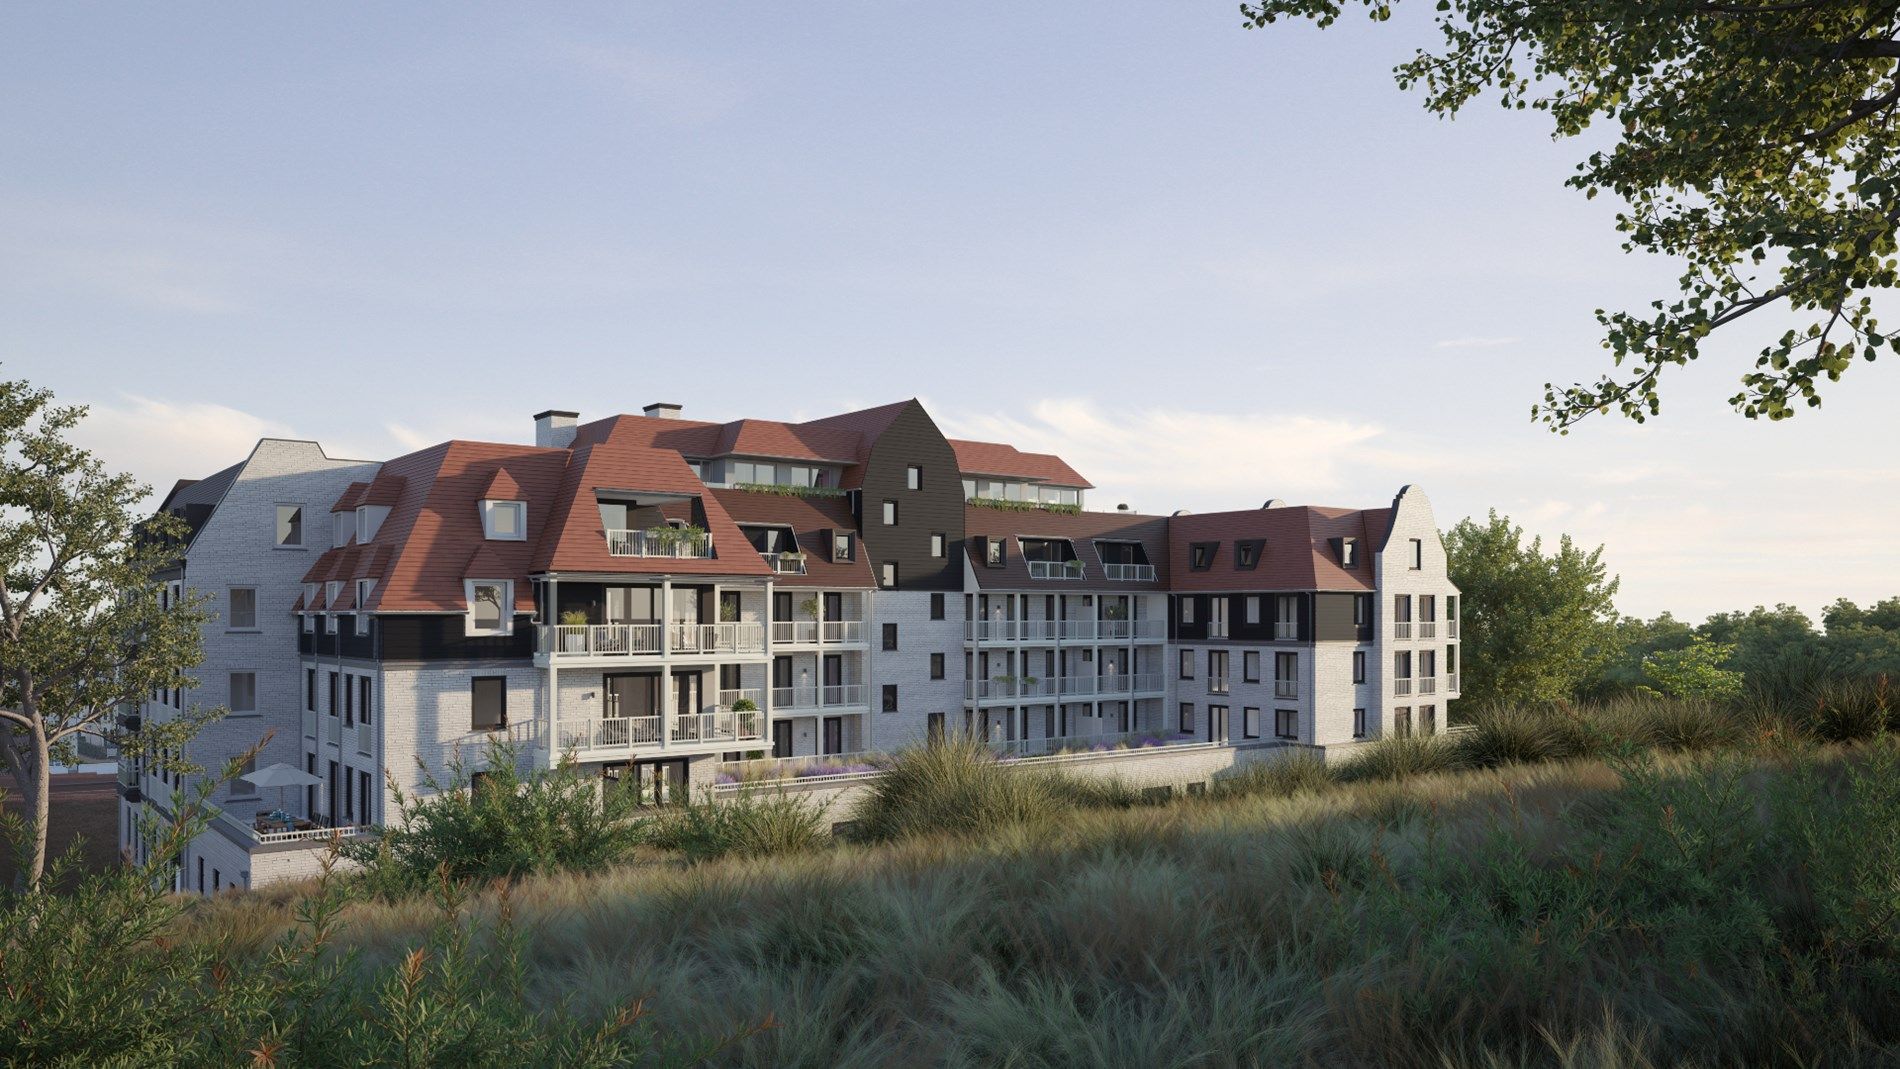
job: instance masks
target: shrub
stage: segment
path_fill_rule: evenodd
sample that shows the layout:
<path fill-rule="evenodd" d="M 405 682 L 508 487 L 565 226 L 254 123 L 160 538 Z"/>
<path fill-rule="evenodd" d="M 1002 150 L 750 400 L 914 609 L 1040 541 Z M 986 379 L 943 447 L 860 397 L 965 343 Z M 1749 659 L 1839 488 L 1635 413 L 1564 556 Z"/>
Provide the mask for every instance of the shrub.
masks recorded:
<path fill-rule="evenodd" d="M 936 833 L 975 834 L 1018 823 L 1047 819 L 1080 808 L 1128 806 L 1139 801 L 1139 793 L 1115 781 L 1088 781 L 1056 773 L 1021 769 L 1000 761 L 988 747 L 973 739 L 955 738 L 940 744 L 904 750 L 891 761 L 883 776 L 872 782 L 853 812 L 857 835 L 868 840 L 888 840 Z"/>
<path fill-rule="evenodd" d="M 1320 754 L 1305 750 L 1296 750 L 1258 760 L 1213 778 L 1212 793 L 1217 798 L 1252 796 L 1285 797 L 1304 792 L 1317 792 L 1332 786 L 1335 781 L 1335 773 Z"/>
<path fill-rule="evenodd" d="M 1381 739 L 1362 746 L 1344 763 L 1338 767 L 1336 774 L 1341 782 L 1359 782 L 1373 780 L 1397 780 L 1419 775 L 1454 770 L 1461 767 L 1461 755 L 1455 745 L 1444 736 L 1420 737 L 1414 735 Z"/>
<path fill-rule="evenodd" d="M 1820 740 L 1831 742 L 1853 742 L 1866 740 L 1894 727 L 1894 711 L 1889 695 L 1886 677 L 1874 679 L 1830 679 L 1818 684 L 1813 691 L 1805 727 Z"/>
<path fill-rule="evenodd" d="M 362 881 L 385 896 L 411 893 L 431 886 L 441 873 L 453 879 L 506 878 L 557 871 L 597 871 L 625 858 L 641 839 L 637 795 L 631 786 L 605 785 L 567 759 L 554 769 L 533 768 L 521 776 L 518 748 L 492 739 L 486 750 L 486 768 L 478 786 L 459 755 L 450 763 L 446 782 L 426 773 L 427 796 L 410 796 L 394 789 L 399 819 L 374 838 L 344 843 L 343 854 L 363 866 Z"/>
<path fill-rule="evenodd" d="M 830 840 L 822 808 L 803 799 L 782 795 L 763 796 L 747 793 L 719 802 L 706 801 L 666 811 L 648 825 L 647 836 L 652 845 L 681 852 L 691 861 L 729 856 L 748 857 L 777 855 L 818 848 Z"/>
<path fill-rule="evenodd" d="M 1652 746 L 1667 750 L 1706 750 L 1730 744 L 1739 737 L 1738 720 L 1723 707 L 1702 701 L 1686 700 L 1658 700 L 1644 703 L 1639 715 L 1643 733 L 1641 740 Z"/>
<path fill-rule="evenodd" d="M 1533 763 L 1574 757 L 1590 747 L 1584 725 L 1560 707 L 1541 705 L 1521 707 L 1493 704 L 1481 707 L 1467 716 L 1465 729 L 1450 738 L 1461 762 L 1471 767 L 1485 768 L 1514 763 Z"/>

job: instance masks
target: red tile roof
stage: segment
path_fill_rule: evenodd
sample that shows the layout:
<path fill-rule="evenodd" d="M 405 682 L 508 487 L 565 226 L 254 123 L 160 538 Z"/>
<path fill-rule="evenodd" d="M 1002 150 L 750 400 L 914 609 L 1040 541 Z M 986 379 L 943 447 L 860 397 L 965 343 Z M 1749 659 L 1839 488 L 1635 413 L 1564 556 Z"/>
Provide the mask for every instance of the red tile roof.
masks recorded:
<path fill-rule="evenodd" d="M 1373 589 L 1372 555 L 1383 541 L 1391 510 L 1356 510 L 1310 506 L 1295 506 L 1176 516 L 1169 519 L 1173 589 L 1202 591 L 1295 590 L 1368 591 Z M 1350 569 L 1340 567 L 1329 540 L 1349 537 L 1358 539 L 1357 565 Z M 1236 543 L 1242 540 L 1264 540 L 1257 567 L 1247 570 L 1237 567 Z M 1188 566 L 1192 544 L 1218 542 L 1210 568 L 1196 571 Z"/>
<path fill-rule="evenodd" d="M 366 505 L 394 506 L 401 500 L 405 487 L 405 477 L 391 472 L 390 465 L 385 464 L 363 493 L 357 504 Z"/>
<path fill-rule="evenodd" d="M 498 467 L 482 494 L 482 501 L 520 501 L 521 489 L 505 467 Z"/>
<path fill-rule="evenodd" d="M 353 511 L 361 502 L 363 496 L 370 484 L 366 482 L 352 482 L 330 509 L 332 513 Z"/>
<path fill-rule="evenodd" d="M 951 439 L 950 443 L 956 454 L 961 474 L 1021 479 L 1063 487 L 1092 488 L 1092 484 L 1060 458 L 1051 454 L 1026 453 L 1006 444 Z"/>
<path fill-rule="evenodd" d="M 533 562 L 533 571 L 600 573 L 768 576 L 773 573 L 744 538 L 716 497 L 707 491 L 676 452 L 613 442 L 575 449 L 558 490 Z M 699 499 L 715 556 L 708 559 L 613 557 L 601 521 L 596 493 L 601 490 L 693 495 Z"/>
<path fill-rule="evenodd" d="M 790 587 L 870 588 L 876 584 L 869 563 L 860 546 L 854 561 L 833 562 L 822 532 L 836 530 L 855 534 L 856 523 L 845 497 L 805 497 L 719 488 L 710 492 L 738 525 L 767 525 L 791 527 L 800 550 L 806 554 L 806 574 L 777 574 L 775 583 Z"/>
<path fill-rule="evenodd" d="M 1012 510 L 978 506 L 965 506 L 966 548 L 978 585 L 986 589 L 1046 589 L 1053 593 L 1062 591 L 1115 593 L 1166 590 L 1169 578 L 1168 517 L 1116 512 L 1086 512 L 1070 514 L 1040 510 Z M 1033 579 L 1022 556 L 1021 538 L 1068 539 L 1085 568 L 1083 579 Z M 1107 580 L 1095 541 L 1140 542 L 1150 564 L 1156 568 L 1156 579 L 1151 582 Z M 1003 568 L 992 568 L 985 563 L 981 537 L 1008 537 Z"/>

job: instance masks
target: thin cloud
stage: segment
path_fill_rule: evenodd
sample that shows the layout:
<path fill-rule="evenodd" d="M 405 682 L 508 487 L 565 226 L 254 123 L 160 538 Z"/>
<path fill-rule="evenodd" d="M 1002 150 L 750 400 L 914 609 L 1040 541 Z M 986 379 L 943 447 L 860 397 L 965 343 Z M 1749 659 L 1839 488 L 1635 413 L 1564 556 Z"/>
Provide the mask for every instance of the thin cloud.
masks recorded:
<path fill-rule="evenodd" d="M 260 437 L 297 437 L 287 425 L 222 405 L 199 402 L 174 402 L 124 393 L 114 402 L 91 404 L 89 414 L 74 431 L 73 440 L 95 452 L 110 471 L 130 473 L 153 488 L 154 495 L 162 495 L 180 478 L 201 478 L 246 458 Z"/>
<path fill-rule="evenodd" d="M 1499 347 L 1519 343 L 1523 339 L 1518 336 L 1466 336 L 1437 341 L 1433 344 L 1432 349 L 1475 349 Z"/>

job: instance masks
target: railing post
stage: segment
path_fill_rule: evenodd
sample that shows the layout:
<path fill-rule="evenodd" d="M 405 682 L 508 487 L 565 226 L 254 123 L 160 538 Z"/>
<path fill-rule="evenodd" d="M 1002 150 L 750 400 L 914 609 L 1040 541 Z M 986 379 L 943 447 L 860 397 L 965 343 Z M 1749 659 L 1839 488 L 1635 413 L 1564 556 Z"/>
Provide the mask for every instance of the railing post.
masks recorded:
<path fill-rule="evenodd" d="M 663 577 L 661 583 L 660 630 L 660 722 L 659 745 L 664 750 L 670 745 L 672 739 L 674 712 L 674 697 L 671 668 L 671 628 L 672 586 L 670 577 Z"/>

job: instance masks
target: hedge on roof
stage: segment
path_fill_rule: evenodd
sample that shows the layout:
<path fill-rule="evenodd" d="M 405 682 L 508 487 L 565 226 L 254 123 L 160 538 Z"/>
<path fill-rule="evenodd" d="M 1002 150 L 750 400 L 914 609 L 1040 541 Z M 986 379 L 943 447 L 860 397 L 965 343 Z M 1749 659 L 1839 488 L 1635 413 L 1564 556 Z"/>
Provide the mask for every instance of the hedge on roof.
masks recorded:
<path fill-rule="evenodd" d="M 778 484 L 748 483 L 734 483 L 731 488 L 748 492 L 774 494 L 781 496 L 816 497 L 844 497 L 846 490 L 830 487 L 801 486 Z"/>
<path fill-rule="evenodd" d="M 1041 511 L 1059 514 L 1072 515 L 1081 514 L 1081 506 L 1073 504 L 1031 502 L 992 498 L 972 497 L 965 500 L 968 505 L 1010 511 Z"/>

